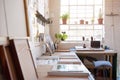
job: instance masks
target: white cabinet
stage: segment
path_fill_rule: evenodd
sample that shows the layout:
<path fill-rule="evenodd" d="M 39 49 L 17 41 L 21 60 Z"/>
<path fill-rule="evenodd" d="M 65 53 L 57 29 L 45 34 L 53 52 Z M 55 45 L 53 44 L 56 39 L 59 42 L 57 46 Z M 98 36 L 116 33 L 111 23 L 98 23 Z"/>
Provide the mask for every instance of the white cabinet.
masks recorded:
<path fill-rule="evenodd" d="M 8 36 L 26 37 L 27 33 L 26 35 L 26 23 L 25 18 L 24 5 L 23 0 L 5 0 L 5 7 L 7 19 L 8 34 L 10 34 Z"/>
<path fill-rule="evenodd" d="M 5 0 L 0 0 L 0 36 L 7 36 L 7 32 L 6 25 L 5 15 L 4 2 L 3 1 Z"/>
<path fill-rule="evenodd" d="M 23 0 L 0 0 L 0 35 L 3 36 L 7 36 L 12 37 L 10 36 L 15 37 L 25 37 L 27 36 L 26 31 L 26 23 L 25 18 L 24 5 Z"/>

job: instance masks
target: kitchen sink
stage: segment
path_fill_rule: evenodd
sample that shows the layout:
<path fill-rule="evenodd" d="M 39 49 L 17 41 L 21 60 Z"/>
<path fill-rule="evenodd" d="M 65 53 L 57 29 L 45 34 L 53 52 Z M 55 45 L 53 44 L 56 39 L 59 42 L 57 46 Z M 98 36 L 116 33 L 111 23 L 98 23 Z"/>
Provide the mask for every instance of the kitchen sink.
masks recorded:
<path fill-rule="evenodd" d="M 37 64 L 40 65 L 50 65 L 57 64 L 58 60 L 59 62 L 59 57 L 57 56 L 42 56 L 38 58 L 37 59 Z"/>

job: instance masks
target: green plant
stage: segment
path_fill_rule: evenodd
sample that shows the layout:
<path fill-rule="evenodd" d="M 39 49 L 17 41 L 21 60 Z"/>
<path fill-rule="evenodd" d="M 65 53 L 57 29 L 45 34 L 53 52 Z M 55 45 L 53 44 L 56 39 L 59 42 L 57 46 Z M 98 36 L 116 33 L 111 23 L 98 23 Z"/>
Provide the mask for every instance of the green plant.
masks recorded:
<path fill-rule="evenodd" d="M 93 25 L 94 23 L 94 17 L 92 17 L 91 22 Z"/>
<path fill-rule="evenodd" d="M 100 7 L 99 12 L 98 24 L 103 24 L 103 14 L 101 10 L 101 9 Z"/>
<path fill-rule="evenodd" d="M 103 15 L 100 7 L 99 12 L 99 16 L 98 14 L 99 19 L 102 19 L 103 17 Z"/>
<path fill-rule="evenodd" d="M 60 17 L 63 19 L 68 19 L 69 18 L 69 14 L 67 13 L 64 14 Z"/>
<path fill-rule="evenodd" d="M 63 25 L 64 24 L 67 24 L 67 19 L 69 18 L 69 14 L 67 13 L 66 13 L 61 16 L 62 20 Z"/>
<path fill-rule="evenodd" d="M 56 33 L 55 36 L 56 40 L 57 38 L 56 42 L 58 43 L 58 42 L 66 40 L 68 36 L 65 32 L 61 32 L 63 33 Z"/>

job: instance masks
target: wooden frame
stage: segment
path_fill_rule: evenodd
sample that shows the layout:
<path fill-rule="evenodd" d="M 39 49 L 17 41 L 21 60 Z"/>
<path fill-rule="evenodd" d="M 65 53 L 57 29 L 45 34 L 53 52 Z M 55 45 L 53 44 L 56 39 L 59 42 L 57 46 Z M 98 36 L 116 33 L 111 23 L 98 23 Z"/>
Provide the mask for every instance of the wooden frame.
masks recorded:
<path fill-rule="evenodd" d="M 11 80 L 9 69 L 8 65 L 7 58 L 4 46 L 2 45 L 0 45 L 0 69 L 1 67 L 0 71 L 0 75 L 3 77 L 0 77 L 0 79 L 4 79 Z"/>
<path fill-rule="evenodd" d="M 3 75 L 2 80 L 3 80 L 3 78 L 7 80 L 17 80 L 17 79 L 14 67 L 12 60 L 12 58 L 10 54 L 9 46 L 8 42 L 9 44 L 8 37 L 0 37 L 0 66 L 2 69 L 0 71 L 2 70 L 1 74 Z M 1 80 L 1 76 L 0 79 Z"/>
<path fill-rule="evenodd" d="M 113 78 L 115 80 L 116 80 L 117 73 L 116 75 L 117 71 L 117 52 L 116 52 L 113 50 L 108 50 L 98 51 L 92 50 L 94 51 L 84 51 L 86 50 L 82 51 L 78 50 L 77 52 L 76 50 L 76 55 L 77 53 L 78 57 L 82 56 L 95 55 L 100 56 L 104 56 L 104 57 L 106 61 L 110 61 L 112 65 L 112 69 L 110 69 L 110 78 L 112 79 Z"/>
<path fill-rule="evenodd" d="M 11 56 L 12 55 L 15 67 L 17 74 L 18 79 L 21 80 L 37 80 L 38 77 L 37 72 L 35 68 L 35 64 L 34 64 L 32 56 L 29 45 L 28 44 L 28 40 L 26 39 L 11 39 L 10 42 L 10 47 L 12 52 Z"/>
<path fill-rule="evenodd" d="M 27 37 L 31 36 L 30 35 L 30 28 L 29 24 L 28 11 L 28 7 L 27 0 L 23 0 L 24 6 L 25 17 L 26 25 Z"/>

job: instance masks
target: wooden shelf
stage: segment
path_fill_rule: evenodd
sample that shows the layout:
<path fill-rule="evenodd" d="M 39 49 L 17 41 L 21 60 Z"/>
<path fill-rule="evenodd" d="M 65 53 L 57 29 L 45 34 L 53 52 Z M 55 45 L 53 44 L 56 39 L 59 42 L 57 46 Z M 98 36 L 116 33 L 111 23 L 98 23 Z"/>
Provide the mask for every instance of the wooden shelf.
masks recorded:
<path fill-rule="evenodd" d="M 119 14 L 116 14 L 112 12 L 110 14 L 106 14 L 106 16 L 119 16 Z"/>
<path fill-rule="evenodd" d="M 62 25 L 87 25 L 85 26 L 90 25 L 105 25 L 103 24 L 59 24 Z"/>
<path fill-rule="evenodd" d="M 49 24 L 49 19 L 47 19 L 41 14 L 37 11 L 36 12 L 36 17 L 43 22 L 44 25 L 46 23 Z"/>

